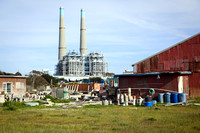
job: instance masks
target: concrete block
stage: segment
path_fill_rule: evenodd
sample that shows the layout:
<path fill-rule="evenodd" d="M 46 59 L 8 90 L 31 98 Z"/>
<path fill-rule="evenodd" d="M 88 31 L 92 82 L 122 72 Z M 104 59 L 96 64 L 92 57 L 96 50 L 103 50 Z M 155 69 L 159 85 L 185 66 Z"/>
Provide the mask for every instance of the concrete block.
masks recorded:
<path fill-rule="evenodd" d="M 0 95 L 0 103 L 4 103 L 5 101 L 4 95 Z"/>

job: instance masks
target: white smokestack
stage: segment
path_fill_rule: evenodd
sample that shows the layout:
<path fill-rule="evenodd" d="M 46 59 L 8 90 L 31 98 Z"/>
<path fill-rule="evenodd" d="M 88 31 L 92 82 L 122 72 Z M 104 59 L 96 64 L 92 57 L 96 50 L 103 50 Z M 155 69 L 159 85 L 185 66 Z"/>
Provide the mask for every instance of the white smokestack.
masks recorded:
<path fill-rule="evenodd" d="M 80 53 L 81 55 L 85 55 L 86 57 L 87 53 L 86 38 L 86 33 L 85 18 L 85 10 L 83 9 L 81 9 L 81 21 L 80 36 Z"/>

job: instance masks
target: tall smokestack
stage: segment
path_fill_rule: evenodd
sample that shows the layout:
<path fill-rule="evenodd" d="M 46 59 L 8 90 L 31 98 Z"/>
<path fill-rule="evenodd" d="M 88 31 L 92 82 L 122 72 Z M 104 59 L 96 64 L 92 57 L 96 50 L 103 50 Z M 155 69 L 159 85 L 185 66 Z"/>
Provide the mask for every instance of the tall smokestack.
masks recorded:
<path fill-rule="evenodd" d="M 64 58 L 62 57 L 66 55 L 66 46 L 65 37 L 65 33 L 64 18 L 64 8 L 62 7 L 60 7 L 60 17 L 59 32 L 59 52 L 58 59 L 61 60 Z"/>
<path fill-rule="evenodd" d="M 81 9 L 81 22 L 80 37 L 80 54 L 83 55 L 87 55 L 86 39 L 86 33 L 85 18 L 85 10 L 83 9 Z"/>

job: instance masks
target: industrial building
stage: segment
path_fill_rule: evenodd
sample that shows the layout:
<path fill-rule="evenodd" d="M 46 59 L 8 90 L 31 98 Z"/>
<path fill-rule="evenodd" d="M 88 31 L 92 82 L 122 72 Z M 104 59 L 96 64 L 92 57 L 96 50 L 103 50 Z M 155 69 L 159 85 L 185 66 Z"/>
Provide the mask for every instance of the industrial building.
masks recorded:
<path fill-rule="evenodd" d="M 76 79 L 80 79 L 80 77 L 84 78 L 86 75 L 86 77 L 90 76 L 97 77 L 105 77 L 108 70 L 108 66 L 107 62 L 104 62 L 104 57 L 102 53 L 98 52 L 94 52 L 87 54 L 86 37 L 85 15 L 85 10 L 81 8 L 81 18 L 80 37 L 80 54 L 74 51 L 66 53 L 65 35 L 64 16 L 64 9 L 62 6 L 60 9 L 60 18 L 59 37 L 59 49 L 58 54 L 59 52 L 58 59 L 58 63 L 56 66 L 56 76 L 63 76 L 67 79 L 70 79 L 70 76 L 74 76 L 72 78 Z"/>
<path fill-rule="evenodd" d="M 114 76 L 119 78 L 119 89 L 128 88 L 132 88 L 133 95 L 147 95 L 150 88 L 154 88 L 156 91 L 156 93 L 167 92 L 173 92 L 186 93 L 188 97 L 200 97 L 200 33 L 195 35 L 166 49 L 158 53 L 147 58 L 132 65 L 133 69 L 133 74 L 128 74 L 116 75 Z"/>

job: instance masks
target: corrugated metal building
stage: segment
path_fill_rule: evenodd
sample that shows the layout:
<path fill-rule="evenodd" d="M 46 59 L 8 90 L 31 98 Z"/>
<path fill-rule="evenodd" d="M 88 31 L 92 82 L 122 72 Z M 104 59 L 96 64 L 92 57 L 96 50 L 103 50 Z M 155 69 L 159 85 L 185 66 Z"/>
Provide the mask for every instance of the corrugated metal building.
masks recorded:
<path fill-rule="evenodd" d="M 119 78 L 119 88 L 136 88 L 135 91 L 136 95 L 138 95 L 138 88 L 156 88 L 159 92 L 167 90 L 178 92 L 182 92 L 186 93 L 191 97 L 196 97 L 200 96 L 200 33 L 195 35 L 164 50 L 139 62 L 132 65 L 133 66 L 134 74 L 130 75 L 117 75 Z"/>

